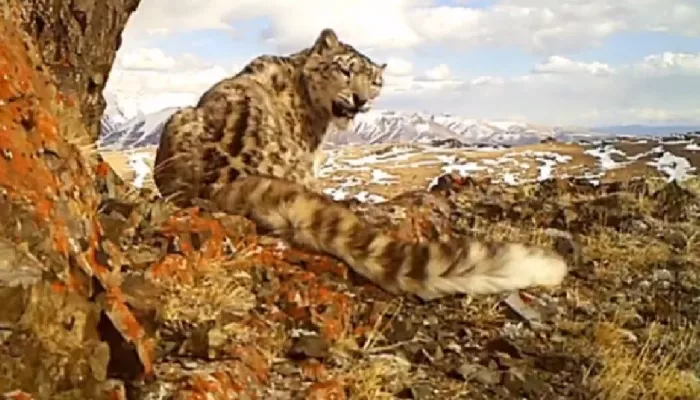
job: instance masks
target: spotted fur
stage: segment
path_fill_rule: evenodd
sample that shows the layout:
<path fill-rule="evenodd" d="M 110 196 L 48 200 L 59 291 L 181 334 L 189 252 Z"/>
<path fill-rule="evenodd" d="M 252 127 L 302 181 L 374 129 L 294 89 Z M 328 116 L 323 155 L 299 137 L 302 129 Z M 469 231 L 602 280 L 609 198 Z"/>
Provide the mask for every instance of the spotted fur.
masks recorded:
<path fill-rule="evenodd" d="M 450 243 L 413 244 L 392 238 L 367 225 L 346 206 L 310 189 L 315 154 L 330 124 L 344 128 L 380 94 L 385 64 L 378 64 L 349 45 L 340 41 L 331 29 L 322 30 L 313 46 L 286 57 L 266 55 L 254 59 L 235 76 L 221 81 L 204 93 L 196 106 L 183 108 L 174 114 L 165 125 L 156 157 L 154 179 L 162 195 L 170 198 L 180 206 L 189 206 L 198 198 L 205 199 L 221 210 L 250 218 L 261 227 L 299 246 L 331 254 L 344 261 L 357 272 L 394 294 L 403 291 L 428 299 L 455 293 L 491 293 L 537 285 L 558 285 L 568 269 L 562 258 L 544 250 L 511 243 L 489 244 L 463 239 Z"/>

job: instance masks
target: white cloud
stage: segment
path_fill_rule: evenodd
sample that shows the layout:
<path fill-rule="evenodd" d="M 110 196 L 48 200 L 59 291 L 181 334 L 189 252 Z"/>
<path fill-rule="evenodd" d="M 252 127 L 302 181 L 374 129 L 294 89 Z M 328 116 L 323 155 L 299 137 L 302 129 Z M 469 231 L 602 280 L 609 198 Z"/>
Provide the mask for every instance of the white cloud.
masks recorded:
<path fill-rule="evenodd" d="M 130 70 L 142 70 L 159 71 L 171 69 L 176 66 L 176 59 L 165 54 L 161 49 L 155 48 L 139 48 L 132 51 L 124 53 L 120 53 L 115 63 L 118 68 Z"/>
<path fill-rule="evenodd" d="M 452 76 L 448 64 L 440 64 L 416 74 L 414 66 L 408 61 L 398 58 L 390 59 L 385 88 L 375 107 L 398 108 L 431 111 L 437 113 L 448 112 L 469 117 L 492 119 L 512 119 L 516 116 L 527 116 L 528 121 L 550 124 L 597 124 L 669 122 L 700 123 L 700 110 L 697 99 L 697 87 L 700 74 L 700 53 L 665 53 L 648 55 L 635 63 L 618 66 L 614 69 L 604 63 L 594 62 L 585 63 L 559 56 L 553 56 L 533 67 L 532 73 L 515 77 L 487 76 L 460 79 Z M 106 90 L 110 97 L 116 97 L 125 112 L 132 115 L 139 111 L 154 112 L 164 108 L 195 103 L 204 90 L 216 82 L 238 71 L 241 65 L 235 65 L 230 68 L 207 64 L 190 55 L 175 57 L 153 49 L 136 49 L 130 52 L 121 52 L 109 79 Z"/>
<path fill-rule="evenodd" d="M 442 63 L 423 72 L 417 75 L 413 73 L 414 71 L 413 65 L 406 61 L 396 62 L 398 59 L 389 58 L 388 65 L 385 77 L 386 84 L 382 94 L 419 93 L 428 90 L 447 90 L 462 85 L 462 81 L 453 77 L 450 69 L 447 64 Z M 394 60 L 394 69 L 390 68 Z"/>
<path fill-rule="evenodd" d="M 449 66 L 443 63 L 426 71 L 425 74 L 426 79 L 436 81 L 441 81 L 449 79 L 451 75 L 451 72 Z"/>
<path fill-rule="evenodd" d="M 533 68 L 533 73 L 512 77 L 484 76 L 458 81 L 453 78 L 447 81 L 435 81 L 433 85 L 427 85 L 416 79 L 402 81 L 407 86 L 385 92 L 377 103 L 378 107 L 415 109 L 436 112 L 447 112 L 474 118 L 496 119 L 511 118 L 516 115 L 527 116 L 528 121 L 549 124 L 574 124 L 589 125 L 627 123 L 700 123 L 700 108 L 697 98 L 699 54 L 662 53 L 649 56 L 631 64 L 618 66 L 614 70 L 602 63 L 582 63 L 562 57 L 553 57 Z"/>
<path fill-rule="evenodd" d="M 268 41 L 286 50 L 308 46 L 322 28 L 331 27 L 344 39 L 359 47 L 369 49 L 400 49 L 442 42 L 461 47 L 510 45 L 540 54 L 549 55 L 598 45 L 604 39 L 616 33 L 645 31 L 670 32 L 696 37 L 700 36 L 700 3 L 696 0 L 568 0 L 501 0 L 489 8 L 468 8 L 469 2 L 464 6 L 439 6 L 432 0 L 361 0 L 336 2 L 331 6 L 324 0 L 281 0 L 277 1 L 240 0 L 146 0 L 131 17 L 125 35 L 127 39 L 136 41 L 144 35 L 209 28 L 236 30 L 237 22 L 263 16 L 271 22 L 264 34 Z"/>
<path fill-rule="evenodd" d="M 222 66 L 204 63 L 191 54 L 187 54 L 177 57 L 168 55 L 160 49 L 154 48 L 138 48 L 119 52 L 104 91 L 112 98 L 116 100 L 128 116 L 132 116 L 139 111 L 147 113 L 155 112 L 167 107 L 180 106 L 196 102 L 200 95 L 213 84 L 240 69 L 236 66 L 228 70 Z"/>
<path fill-rule="evenodd" d="M 387 62 L 386 85 L 377 106 L 444 111 L 481 118 L 502 118 L 515 115 L 526 116 L 531 121 L 547 123 L 601 123 L 671 121 L 699 121 L 696 88 L 700 74 L 700 54 L 669 52 L 654 54 L 627 65 L 613 65 L 602 62 L 576 60 L 575 51 L 597 46 L 613 35 L 624 32 L 667 32 L 700 38 L 700 1 L 693 0 L 497 0 L 493 7 L 469 8 L 469 0 L 461 1 L 463 7 L 438 5 L 436 0 L 356 0 L 352 2 L 336 2 L 331 6 L 320 0 L 280 0 L 276 1 L 242 0 L 144 0 L 130 20 L 124 35 L 124 45 L 108 83 L 107 91 L 143 104 L 147 112 L 155 108 L 194 102 L 211 84 L 237 71 L 250 57 L 231 67 L 204 63 L 192 55 L 172 56 L 148 44 L 149 39 L 166 37 L 174 32 L 213 28 L 228 30 L 232 36 L 241 35 L 240 26 L 267 26 L 264 31 L 252 33 L 277 46 L 280 53 L 310 46 L 322 28 L 332 27 L 343 40 L 362 50 Z M 507 46 L 537 55 L 541 61 L 522 76 L 468 76 L 469 71 L 458 70 L 450 61 L 477 46 L 492 48 Z M 426 47 L 434 48 L 440 45 L 450 45 L 452 53 L 449 59 L 418 59 Z"/>
<path fill-rule="evenodd" d="M 681 53 L 663 52 L 665 53 L 646 56 L 638 69 L 642 73 L 661 75 L 678 74 L 700 75 L 700 53 L 695 54 L 689 53 Z"/>
<path fill-rule="evenodd" d="M 390 75 L 401 76 L 405 76 L 410 75 L 413 71 L 413 64 L 409 61 L 401 58 L 395 57 L 389 57 L 386 62 L 387 64 L 386 73 Z"/>
<path fill-rule="evenodd" d="M 599 62 L 595 62 L 587 63 L 574 61 L 565 57 L 557 56 L 550 56 L 546 63 L 538 64 L 533 68 L 533 73 L 565 74 L 586 73 L 594 75 L 604 75 L 614 73 L 614 69 L 607 64 Z"/>

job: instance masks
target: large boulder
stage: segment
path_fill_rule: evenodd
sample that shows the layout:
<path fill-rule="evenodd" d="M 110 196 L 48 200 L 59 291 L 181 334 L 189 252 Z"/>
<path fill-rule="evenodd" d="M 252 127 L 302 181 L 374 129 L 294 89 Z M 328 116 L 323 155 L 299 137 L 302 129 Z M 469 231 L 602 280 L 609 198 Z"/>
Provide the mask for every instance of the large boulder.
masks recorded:
<path fill-rule="evenodd" d="M 116 38 L 137 2 L 107 1 L 92 7 L 93 2 L 11 0 L 0 4 L 0 303 L 0 394 L 26 391 L 38 399 L 85 398 L 121 398 L 125 392 L 120 382 L 108 379 L 110 354 L 118 350 L 135 355 L 131 367 L 135 374 L 150 375 L 153 343 L 127 305 L 119 277 L 121 264 L 119 249 L 106 243 L 97 212 L 103 197 L 97 189 L 98 175 L 104 175 L 105 167 L 90 148 L 76 145 L 88 136 L 93 123 L 98 120 L 104 103 L 100 93 L 118 45 Z"/>
<path fill-rule="evenodd" d="M 20 26 L 34 39 L 42 65 L 46 66 L 56 76 L 58 87 L 63 94 L 76 98 L 91 141 L 98 139 L 101 115 L 107 104 L 102 93 L 117 51 L 121 44 L 121 34 L 130 15 L 139 5 L 140 0 L 103 0 L 99 1 L 83 0 L 21 0 L 16 2 L 20 8 Z"/>

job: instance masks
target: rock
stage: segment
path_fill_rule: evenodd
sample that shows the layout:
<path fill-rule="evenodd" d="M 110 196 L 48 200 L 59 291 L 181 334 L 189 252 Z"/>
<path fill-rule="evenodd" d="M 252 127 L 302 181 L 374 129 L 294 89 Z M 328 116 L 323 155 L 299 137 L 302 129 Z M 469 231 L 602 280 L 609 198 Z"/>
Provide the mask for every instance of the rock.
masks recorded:
<path fill-rule="evenodd" d="M 673 275 L 669 270 L 665 269 L 658 269 L 660 270 L 655 270 L 653 274 L 653 279 L 656 281 L 669 281 L 673 280 Z"/>
<path fill-rule="evenodd" d="M 533 373 L 522 372 L 516 369 L 512 369 L 504 374 L 503 385 L 507 388 L 511 395 L 520 395 L 517 397 L 532 398 L 549 398 L 544 396 L 551 393 L 551 386 L 537 377 Z"/>
<path fill-rule="evenodd" d="M 392 322 L 392 328 L 388 334 L 388 339 L 393 342 L 404 342 L 409 340 L 413 338 L 417 331 L 417 327 L 408 319 L 397 319 Z"/>
<path fill-rule="evenodd" d="M 524 302 L 522 298 L 518 292 L 513 292 L 502 301 L 512 310 L 525 320 L 529 322 L 532 321 L 540 321 L 542 318 L 540 313 L 534 308 Z"/>
<path fill-rule="evenodd" d="M 121 45 L 121 34 L 132 12 L 136 10 L 141 0 L 106 0 L 97 2 L 85 0 L 46 0 L 24 1 L 10 0 L 10 3 L 16 2 L 21 8 L 21 27 L 35 40 L 42 65 L 52 72 L 58 82 L 58 88 L 63 96 L 76 102 L 87 130 L 90 142 L 98 139 L 100 122 L 106 103 L 102 94 L 118 49 Z"/>
<path fill-rule="evenodd" d="M 37 399 L 44 399 L 70 392 L 81 398 L 87 398 L 98 395 L 104 388 L 110 354 L 108 344 L 101 341 L 98 331 L 99 307 L 79 294 L 61 290 L 46 282 L 40 282 L 12 297 L 15 302 L 2 310 L 11 311 L 18 317 L 11 333 L 0 347 L 0 358 L 2 365 L 0 380 L 0 393 L 22 388 L 30 392 Z M 5 289 L 0 286 L 0 294 Z M 16 301 L 20 298 L 25 301 Z"/>
<path fill-rule="evenodd" d="M 475 380 L 485 385 L 497 385 L 501 380 L 501 372 L 489 368 L 479 364 L 465 363 L 456 369 L 455 373 L 465 381 Z"/>
<path fill-rule="evenodd" d="M 288 353 L 290 357 L 297 359 L 311 358 L 324 359 L 328 354 L 329 346 L 327 342 L 319 336 L 315 335 L 302 335 L 295 339 L 293 344 Z"/>
<path fill-rule="evenodd" d="M 396 397 L 400 399 L 409 399 L 420 400 L 429 399 L 433 397 L 433 391 L 429 386 L 425 385 L 417 385 L 412 387 L 403 389 L 403 390 L 396 394 Z"/>
<path fill-rule="evenodd" d="M 541 355 L 535 360 L 535 366 L 539 368 L 550 372 L 554 372 L 561 371 L 576 365 L 577 361 L 568 354 L 558 353 L 550 353 Z"/>
<path fill-rule="evenodd" d="M 497 352 L 506 354 L 513 358 L 521 358 L 522 354 L 518 346 L 508 339 L 503 337 L 499 337 L 489 341 L 486 345 L 486 349 L 493 352 Z"/>
<path fill-rule="evenodd" d="M 98 124 L 99 98 L 103 81 L 98 84 L 87 81 L 98 70 L 108 71 L 118 43 L 115 37 L 90 31 L 80 39 L 74 35 L 80 19 L 73 19 L 72 7 L 78 7 L 78 14 L 92 15 L 93 29 L 102 32 L 106 25 L 120 32 L 129 12 L 122 3 L 111 2 L 103 4 L 124 15 L 121 19 L 102 13 L 102 5 L 91 9 L 87 2 L 51 1 L 30 2 L 11 0 L 0 4 L 0 135 L 0 145 L 4 157 L 0 157 L 0 238 L 5 256 L 1 269 L 0 290 L 12 306 L 11 312 L 2 318 L 14 320 L 7 342 L 0 343 L 0 358 L 3 362 L 0 392 L 23 389 L 38 399 L 117 396 L 121 389 L 105 380 L 113 365 L 109 355 L 126 349 L 137 363 L 127 365 L 143 377 L 152 374 L 152 350 L 154 344 L 127 305 L 119 280 L 122 255 L 107 245 L 97 217 L 97 209 L 101 199 L 95 184 L 100 165 L 94 155 L 75 146 L 81 140 L 91 136 L 84 123 Z M 88 55 L 95 51 L 108 52 L 112 53 L 101 65 L 98 60 L 88 62 Z M 60 70 L 51 70 L 45 61 L 54 62 L 67 64 Z M 71 65 L 71 56 L 83 52 L 87 58 Z M 117 333 L 103 342 L 105 331 L 102 326 Z M 84 120 L 80 110 L 84 108 L 88 114 Z M 20 322 L 13 319 L 18 315 L 22 315 Z M 55 40 L 63 45 L 52 45 Z"/>

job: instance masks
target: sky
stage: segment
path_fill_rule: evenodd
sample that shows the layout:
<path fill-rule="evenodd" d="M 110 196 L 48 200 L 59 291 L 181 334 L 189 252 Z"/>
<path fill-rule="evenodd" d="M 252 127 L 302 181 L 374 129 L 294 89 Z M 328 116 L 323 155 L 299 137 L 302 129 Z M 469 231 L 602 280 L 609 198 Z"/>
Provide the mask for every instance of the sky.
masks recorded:
<path fill-rule="evenodd" d="M 385 86 L 374 108 L 452 114 L 476 119 L 518 121 L 551 125 L 594 126 L 628 124 L 700 124 L 700 0 L 274 0 L 141 0 L 140 6 L 130 18 L 105 93 L 110 107 L 119 106 L 127 115 L 194 103 L 210 85 L 239 71 L 251 59 L 262 54 L 286 54 L 311 46 L 322 28 L 334 28 L 340 40 L 350 44 L 378 62 L 386 62 Z"/>

